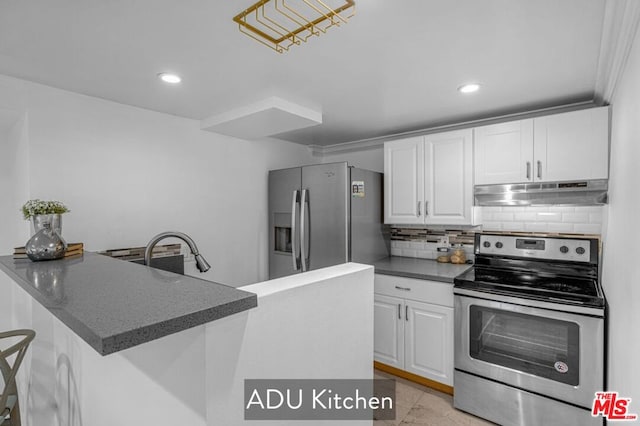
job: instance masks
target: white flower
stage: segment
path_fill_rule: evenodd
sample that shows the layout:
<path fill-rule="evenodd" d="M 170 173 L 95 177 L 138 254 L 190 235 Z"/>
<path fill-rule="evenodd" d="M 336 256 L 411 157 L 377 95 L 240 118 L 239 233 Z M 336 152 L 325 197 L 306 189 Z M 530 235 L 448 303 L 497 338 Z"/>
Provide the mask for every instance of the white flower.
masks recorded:
<path fill-rule="evenodd" d="M 44 201 L 37 199 L 33 199 L 35 200 L 30 200 L 25 203 L 22 208 L 22 212 L 25 219 L 27 220 L 32 217 L 37 215 L 50 214 L 60 214 L 64 213 L 69 212 L 69 209 L 62 203 L 58 201 Z"/>

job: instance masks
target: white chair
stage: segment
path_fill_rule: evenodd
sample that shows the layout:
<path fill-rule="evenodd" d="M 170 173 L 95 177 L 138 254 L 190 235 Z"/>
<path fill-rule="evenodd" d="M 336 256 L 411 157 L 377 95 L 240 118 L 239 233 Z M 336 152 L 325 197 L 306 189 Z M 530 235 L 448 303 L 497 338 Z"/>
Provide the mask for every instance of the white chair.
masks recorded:
<path fill-rule="evenodd" d="M 0 340 L 3 339 L 22 337 L 22 339 L 5 350 L 0 350 L 0 370 L 4 384 L 4 388 L 0 396 L 0 425 L 5 426 L 20 426 L 21 424 L 18 399 L 18 395 L 15 377 L 29 345 L 35 336 L 35 331 L 23 329 L 25 330 L 15 330 L 0 333 Z M 14 354 L 16 355 L 11 366 L 9 358 Z"/>

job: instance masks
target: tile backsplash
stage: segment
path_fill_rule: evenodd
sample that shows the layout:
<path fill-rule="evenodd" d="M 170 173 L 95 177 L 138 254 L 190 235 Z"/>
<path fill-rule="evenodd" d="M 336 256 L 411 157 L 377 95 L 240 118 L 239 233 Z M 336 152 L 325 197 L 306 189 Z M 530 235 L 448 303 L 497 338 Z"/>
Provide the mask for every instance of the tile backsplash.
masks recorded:
<path fill-rule="evenodd" d="M 461 244 L 464 249 L 469 260 L 474 260 L 473 250 L 474 236 L 476 232 L 489 231 L 514 232 L 527 232 L 545 234 L 578 234 L 597 235 L 602 234 L 604 206 L 577 206 L 573 207 L 555 206 L 528 206 L 526 207 L 475 207 L 474 215 L 479 226 L 459 228 L 451 227 L 429 227 L 414 225 L 399 225 L 391 227 L 391 254 L 397 256 L 433 259 L 438 257 L 437 247 L 444 245 L 443 240 L 448 240 L 449 244 Z"/>
<path fill-rule="evenodd" d="M 473 252 L 474 236 L 476 231 L 481 230 L 476 227 L 461 229 L 438 227 L 429 228 L 406 225 L 407 226 L 395 226 L 391 228 L 391 255 L 398 256 L 430 259 L 434 259 L 443 253 L 437 253 L 437 248 L 446 245 L 445 240 L 450 244 L 462 245 L 468 260 L 473 260 L 474 256 Z"/>
<path fill-rule="evenodd" d="M 132 248 L 126 248 L 112 249 L 99 252 L 97 253 L 107 256 L 124 260 L 135 260 L 144 259 L 144 255 L 146 247 L 134 247 Z M 153 250 L 152 254 L 154 258 L 169 256 L 173 256 L 181 254 L 182 245 L 179 243 L 174 244 L 156 245 Z"/>
<path fill-rule="evenodd" d="M 603 206 L 578 206 L 574 207 L 554 206 L 528 206 L 526 207 L 478 207 L 478 218 L 484 231 L 512 231 L 558 233 L 595 234 L 601 234 L 603 223 Z"/>

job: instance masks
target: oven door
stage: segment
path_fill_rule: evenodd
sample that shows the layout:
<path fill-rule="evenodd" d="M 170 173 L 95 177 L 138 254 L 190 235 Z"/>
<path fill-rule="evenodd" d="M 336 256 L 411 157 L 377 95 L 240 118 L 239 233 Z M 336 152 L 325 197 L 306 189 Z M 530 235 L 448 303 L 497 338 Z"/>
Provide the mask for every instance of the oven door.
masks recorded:
<path fill-rule="evenodd" d="M 591 407 L 595 391 L 603 391 L 604 318 L 527 306 L 529 300 L 496 295 L 493 301 L 494 295 L 484 294 L 479 298 L 455 294 L 455 368 L 459 370 L 587 408 Z M 508 303 L 512 301 L 524 304 Z"/>

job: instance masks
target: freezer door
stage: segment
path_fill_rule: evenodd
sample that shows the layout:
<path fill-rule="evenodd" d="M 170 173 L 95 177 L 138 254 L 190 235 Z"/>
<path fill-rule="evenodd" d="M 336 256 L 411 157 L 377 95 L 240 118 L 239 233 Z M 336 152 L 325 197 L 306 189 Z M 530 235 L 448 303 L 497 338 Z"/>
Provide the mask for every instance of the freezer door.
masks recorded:
<path fill-rule="evenodd" d="M 269 171 L 269 278 L 273 279 L 294 274 L 301 272 L 300 263 L 299 225 L 300 211 L 300 194 L 302 174 L 302 168 Z"/>
<path fill-rule="evenodd" d="M 302 254 L 303 270 L 313 270 L 325 267 L 344 263 L 349 261 L 349 199 L 348 170 L 347 163 L 333 163 L 302 167 L 302 186 L 304 203 L 302 207 L 301 227 L 304 231 L 302 242 Z"/>

